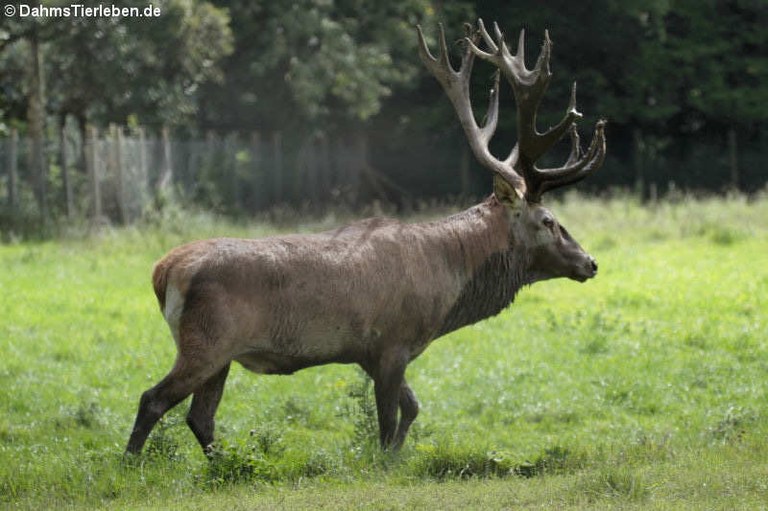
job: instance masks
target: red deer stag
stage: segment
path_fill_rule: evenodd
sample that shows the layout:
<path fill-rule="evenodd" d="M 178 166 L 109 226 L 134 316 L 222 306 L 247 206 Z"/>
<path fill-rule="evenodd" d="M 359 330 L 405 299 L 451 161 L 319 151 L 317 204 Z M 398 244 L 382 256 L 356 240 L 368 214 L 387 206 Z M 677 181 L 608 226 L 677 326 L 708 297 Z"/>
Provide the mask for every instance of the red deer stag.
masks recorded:
<path fill-rule="evenodd" d="M 475 157 L 494 174 L 493 194 L 473 208 L 441 220 L 411 224 L 385 219 L 368 219 L 321 234 L 279 236 L 262 239 L 214 239 L 194 242 L 174 249 L 154 266 L 153 287 L 179 352 L 169 375 L 143 394 L 126 452 L 139 453 L 154 425 L 167 410 L 193 394 L 186 421 L 206 453 L 213 441 L 214 418 L 232 360 L 257 373 L 288 374 L 307 367 L 331 363 L 357 363 L 373 380 L 382 448 L 400 448 L 418 412 L 418 403 L 404 376 L 407 365 L 425 350 L 432 341 L 452 331 L 495 315 L 510 304 L 521 287 L 546 279 L 565 277 L 582 282 L 596 276 L 597 264 L 541 204 L 542 193 L 580 180 L 601 165 L 605 154 L 604 121 L 598 122 L 589 149 L 582 154 L 574 121 L 582 116 L 576 110 L 574 89 L 563 121 L 542 134 L 536 130 L 536 110 L 551 78 L 549 67 L 551 42 L 547 34 L 534 69 L 525 68 L 522 32 L 516 56 L 511 54 L 497 25 L 492 38 L 480 20 L 476 31 L 468 28 L 460 69 L 452 67 L 442 26 L 437 59 L 430 52 L 418 26 L 419 56 L 444 89 L 456 110 Z M 518 142 L 504 161 L 493 156 L 487 147 L 497 125 L 500 71 L 512 86 L 517 106 Z M 480 127 L 474 118 L 469 95 L 470 74 L 475 56 L 498 67 L 485 123 Z M 573 146 L 565 166 L 553 169 L 538 169 L 535 162 L 568 131 Z"/>

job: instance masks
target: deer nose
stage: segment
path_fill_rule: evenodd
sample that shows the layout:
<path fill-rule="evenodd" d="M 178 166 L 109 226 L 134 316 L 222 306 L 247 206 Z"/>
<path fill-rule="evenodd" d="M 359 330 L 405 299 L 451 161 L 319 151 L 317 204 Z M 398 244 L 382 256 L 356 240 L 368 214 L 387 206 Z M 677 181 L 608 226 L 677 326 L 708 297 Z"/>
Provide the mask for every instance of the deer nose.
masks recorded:
<path fill-rule="evenodd" d="M 594 258 L 590 257 L 590 262 L 592 270 L 595 273 L 597 273 L 598 267 L 596 260 Z"/>

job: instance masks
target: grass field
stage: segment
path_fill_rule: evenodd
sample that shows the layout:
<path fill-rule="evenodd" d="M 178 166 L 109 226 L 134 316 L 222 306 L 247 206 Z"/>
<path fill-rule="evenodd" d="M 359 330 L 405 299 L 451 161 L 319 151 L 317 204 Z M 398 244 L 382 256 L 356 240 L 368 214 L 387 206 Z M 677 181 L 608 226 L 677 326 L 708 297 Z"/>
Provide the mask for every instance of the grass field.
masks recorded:
<path fill-rule="evenodd" d="M 600 276 L 584 285 L 568 281 L 543 282 L 523 291 L 514 305 L 496 317 L 454 333 L 434 343 L 408 370 L 408 378 L 423 407 L 412 434 L 400 455 L 383 455 L 372 445 L 375 423 L 370 386 L 355 367 L 335 365 L 305 370 L 289 377 L 254 375 L 234 366 L 216 419 L 220 447 L 212 462 L 205 459 L 183 420 L 187 405 L 178 406 L 156 429 L 143 456 L 125 460 L 122 454 L 141 393 L 168 372 L 175 349 L 148 282 L 152 263 L 168 249 L 184 241 L 216 235 L 260 236 L 277 231 L 265 224 L 231 225 L 197 215 L 61 241 L 0 245 L 0 506 L 15 509 L 343 509 L 582 509 L 768 509 L 768 338 L 768 199 L 690 199 L 642 207 L 629 200 L 586 200 L 570 197 L 553 207 L 560 220 L 600 262 Z M 320 231 L 338 222 L 332 217 L 289 230 Z"/>

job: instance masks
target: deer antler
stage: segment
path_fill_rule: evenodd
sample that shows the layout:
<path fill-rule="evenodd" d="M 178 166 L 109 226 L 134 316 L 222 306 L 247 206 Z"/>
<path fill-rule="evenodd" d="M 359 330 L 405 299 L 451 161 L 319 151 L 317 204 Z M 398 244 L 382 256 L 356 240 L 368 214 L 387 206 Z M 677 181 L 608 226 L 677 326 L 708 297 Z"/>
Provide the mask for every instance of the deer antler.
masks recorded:
<path fill-rule="evenodd" d="M 419 41 L 419 54 L 425 65 L 440 83 L 451 101 L 463 127 L 472 151 L 480 163 L 505 179 L 522 195 L 525 189 L 525 183 L 522 177 L 514 170 L 511 159 L 500 161 L 491 154 L 488 145 L 497 127 L 499 100 L 499 73 L 495 74 L 494 84 L 491 89 L 488 109 L 485 124 L 481 127 L 477 124 L 472 109 L 469 91 L 471 73 L 475 54 L 468 45 L 463 55 L 459 69 L 455 70 L 450 61 L 443 27 L 440 23 L 440 52 L 438 58 L 432 55 L 426 43 L 421 27 L 417 25 Z M 465 24 L 466 39 L 474 44 L 479 41 L 479 35 L 473 32 L 470 24 Z"/>
<path fill-rule="evenodd" d="M 474 32 L 470 25 L 466 25 L 466 48 L 458 71 L 451 66 L 443 28 L 440 24 L 440 52 L 437 59 L 430 53 L 421 28 L 417 26 L 420 58 L 441 84 L 456 110 L 473 152 L 480 163 L 499 175 L 512 185 L 520 196 L 531 202 L 538 202 L 543 192 L 579 181 L 601 166 L 605 155 L 604 120 L 597 123 L 592 141 L 587 151 L 582 154 L 575 121 L 583 116 L 576 109 L 576 85 L 573 85 L 569 104 L 564 117 L 557 125 L 542 133 L 536 130 L 536 113 L 552 75 L 549 66 L 552 44 L 546 31 L 543 46 L 534 68 L 530 71 L 525 67 L 524 44 L 524 31 L 520 32 L 517 54 L 511 55 L 503 34 L 495 22 L 494 26 L 495 40 L 487 31 L 482 20 L 478 20 L 478 30 Z M 474 117 L 469 92 L 469 81 L 475 56 L 492 63 L 507 79 L 512 86 L 517 106 L 518 141 L 508 157 L 502 161 L 491 155 L 488 145 L 495 131 L 498 119 L 499 72 L 495 76 L 485 126 L 479 127 Z M 564 166 L 553 169 L 538 169 L 535 162 L 567 132 L 571 134 L 572 147 L 570 155 Z M 482 50 L 478 45 L 482 38 L 489 51 Z"/>

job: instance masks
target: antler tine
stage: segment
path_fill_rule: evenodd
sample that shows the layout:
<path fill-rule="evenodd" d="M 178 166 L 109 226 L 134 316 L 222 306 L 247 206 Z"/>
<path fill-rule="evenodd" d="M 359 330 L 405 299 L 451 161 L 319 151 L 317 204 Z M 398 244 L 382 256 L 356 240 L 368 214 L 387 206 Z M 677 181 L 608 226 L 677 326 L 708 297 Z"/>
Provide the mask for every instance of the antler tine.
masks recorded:
<path fill-rule="evenodd" d="M 419 54 L 421 58 L 424 63 L 430 70 L 433 68 L 432 64 L 437 62 L 437 60 L 431 53 L 425 39 L 421 26 L 417 24 L 416 26 L 418 38 L 419 45 L 418 46 Z"/>
<path fill-rule="evenodd" d="M 472 52 L 477 56 L 493 64 L 498 68 L 503 70 L 503 61 L 515 58 L 510 53 L 506 43 L 505 38 L 497 23 L 494 21 L 494 32 L 496 39 L 495 42 L 486 29 L 482 19 L 478 19 L 478 30 L 483 40 L 491 51 L 487 52 L 483 50 L 469 37 L 466 39 Z"/>
<path fill-rule="evenodd" d="M 478 28 L 481 35 L 485 43 L 491 51 L 491 53 L 498 53 L 498 48 L 493 40 L 488 33 L 485 27 L 482 19 L 478 19 Z"/>
<path fill-rule="evenodd" d="M 569 104 L 565 115 L 558 124 L 550 128 L 545 132 L 541 134 L 537 134 L 538 142 L 542 149 L 542 153 L 559 141 L 564 135 L 568 131 L 575 126 L 575 121 L 584 116 L 577 110 L 576 103 L 576 82 L 573 82 Z"/>
<path fill-rule="evenodd" d="M 468 46 L 469 50 L 475 55 L 485 60 L 495 64 L 498 59 L 499 47 L 494 42 L 488 33 L 481 19 L 478 19 L 478 30 L 482 38 L 491 51 L 490 53 L 483 50 L 477 45 L 477 38 L 469 35 L 465 38 L 465 42 Z"/>
<path fill-rule="evenodd" d="M 544 37 L 544 42 L 533 71 L 535 73 L 543 73 L 548 82 L 551 77 L 551 72 L 549 66 L 551 55 L 552 42 L 551 41 L 548 30 L 545 30 Z"/>
<path fill-rule="evenodd" d="M 504 42 L 504 36 L 497 22 L 494 21 L 494 30 L 497 40 L 498 40 L 500 45 Z"/>
<path fill-rule="evenodd" d="M 416 25 L 419 43 L 418 47 L 421 60 L 434 76 L 442 83 L 449 79 L 450 75 L 458 73 L 453 68 L 448 53 L 444 30 L 442 24 L 440 24 L 439 51 L 437 57 L 433 56 L 428 46 L 420 25 Z"/>
<path fill-rule="evenodd" d="M 500 74 L 497 70 L 494 74 L 494 82 L 489 94 L 489 103 L 484 125 L 482 129 L 483 139 L 489 142 L 495 132 L 498 121 L 499 98 L 500 82 Z"/>
<path fill-rule="evenodd" d="M 522 64 L 522 68 L 525 69 L 525 29 L 523 28 L 520 32 L 518 39 L 518 44 L 516 53 L 515 58 L 519 60 Z"/>
<path fill-rule="evenodd" d="M 571 138 L 571 150 L 568 158 L 566 162 L 566 166 L 575 164 L 581 156 L 581 152 L 580 137 L 577 129 L 574 123 L 569 129 L 569 133 Z"/>
<path fill-rule="evenodd" d="M 440 36 L 439 38 L 440 56 L 438 57 L 441 61 L 446 70 L 452 72 L 456 72 L 453 67 L 450 61 L 450 57 L 445 34 L 444 26 L 440 22 L 439 26 Z"/>

